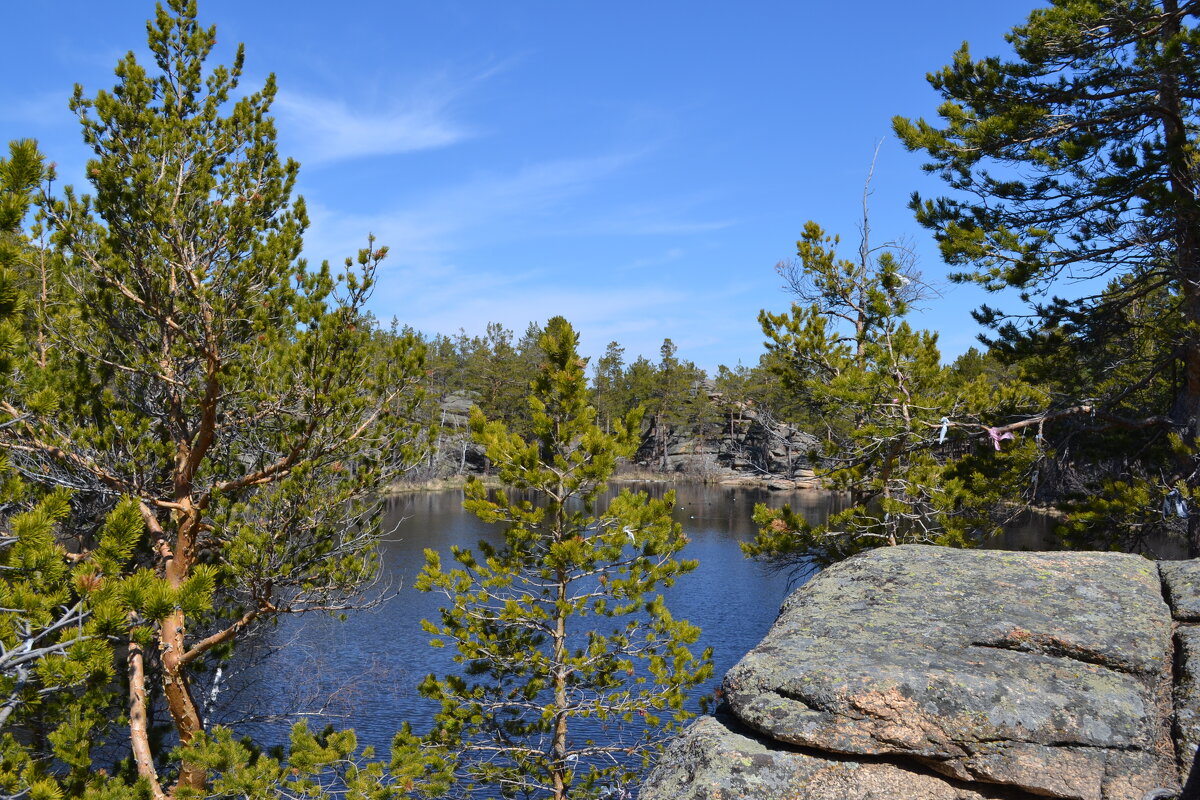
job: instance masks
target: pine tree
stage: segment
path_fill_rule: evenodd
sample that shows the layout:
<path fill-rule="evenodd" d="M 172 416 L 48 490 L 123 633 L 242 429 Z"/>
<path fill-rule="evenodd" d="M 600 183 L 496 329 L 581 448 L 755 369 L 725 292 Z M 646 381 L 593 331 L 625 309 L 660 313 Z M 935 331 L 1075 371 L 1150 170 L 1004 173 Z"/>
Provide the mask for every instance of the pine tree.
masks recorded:
<path fill-rule="evenodd" d="M 540 331 L 532 322 L 519 341 L 514 344 L 514 332 L 497 322 L 489 322 L 483 336 L 468 337 L 463 331 L 455 340 L 459 352 L 457 360 L 461 375 L 462 390 L 472 397 L 487 415 L 505 420 L 516 429 L 524 431 L 528 423 L 524 399 L 526 389 L 539 360 L 536 345 Z"/>
<path fill-rule="evenodd" d="M 1200 84 L 1200 6 L 1176 0 L 1055 0 L 1008 34 L 1016 58 L 974 60 L 965 44 L 951 64 L 928 78 L 944 99 L 938 124 L 897 117 L 894 129 L 910 149 L 923 151 L 953 194 L 932 200 L 912 198 L 918 220 L 934 232 L 947 262 L 965 269 L 956 279 L 975 281 L 990 289 L 1017 288 L 1030 307 L 1009 313 L 984 305 L 975 316 L 995 330 L 994 345 L 1011 362 L 1034 360 L 1034 370 L 1068 379 L 1053 382 L 1064 392 L 1037 413 L 1006 426 L 1006 432 L 1036 425 L 1050 445 L 1047 454 L 1063 460 L 1068 436 L 1074 453 L 1087 449 L 1092 462 L 1081 481 L 1095 500 L 1120 494 L 1130 498 L 1121 511 L 1110 504 L 1096 521 L 1139 529 L 1162 522 L 1162 501 L 1176 491 L 1190 507 L 1187 524 L 1192 555 L 1200 555 L 1200 509 L 1191 501 L 1200 480 L 1200 258 L 1200 177 L 1195 156 Z M 1118 458 L 1119 471 L 1103 465 Z"/>
<path fill-rule="evenodd" d="M 14 358 L 25 345 L 24 318 L 30 301 L 22 286 L 34 257 L 35 248 L 28 242 L 23 227 L 34 196 L 42 181 L 53 177 L 53 170 L 46 167 L 33 139 L 10 142 L 8 159 L 0 159 L 0 381 L 7 381 L 14 366 Z"/>
<path fill-rule="evenodd" d="M 468 482 L 466 507 L 485 521 L 504 524 L 504 543 L 496 548 L 482 541 L 478 550 L 454 549 L 455 567 L 444 568 L 436 551 L 426 551 L 427 564 L 418 580 L 418 589 L 443 592 L 449 601 L 437 623 L 425 622 L 437 645 L 452 645 L 465 674 L 426 679 L 421 692 L 441 702 L 435 734 L 459 748 L 469 777 L 508 796 L 593 796 L 603 784 L 631 780 L 630 759 L 655 744 L 661 727 L 685 718 L 685 692 L 710 675 L 709 652 L 697 657 L 688 649 L 700 632 L 686 622 L 672 618 L 659 592 L 696 565 L 676 558 L 686 541 L 680 526 L 672 522 L 673 492 L 658 500 L 624 491 L 600 509 L 602 493 L 619 457 L 633 453 L 642 410 L 614 422 L 612 434 L 601 430 L 588 400 L 584 361 L 577 354 L 577 335 L 564 318 L 549 320 L 539 343 L 546 357 L 531 388 L 532 435 L 527 440 L 475 409 L 470 425 L 508 489 L 491 494 L 479 481 Z M 592 740 L 599 726 L 620 726 L 622 733 Z"/>
<path fill-rule="evenodd" d="M 122 608 L 120 635 L 129 747 L 137 775 L 156 798 L 205 790 L 208 769 L 186 749 L 173 788 L 161 770 L 172 746 L 204 743 L 206 726 L 194 697 L 194 681 L 215 660 L 227 658 L 238 639 L 278 614 L 317 610 L 336 612 L 355 606 L 377 572 L 377 491 L 411 464 L 422 433 L 413 421 L 422 354 L 411 337 L 374 337 L 364 307 L 385 249 L 371 243 L 338 274 L 326 264 L 314 269 L 299 257 L 307 221 L 303 201 L 290 199 L 298 166 L 279 157 L 269 111 L 276 87 L 272 76 L 258 93 L 238 92 L 244 57 L 239 47 L 232 66 L 204 69 L 217 34 L 197 23 L 195 2 L 172 0 L 147 27 L 156 70 L 148 70 L 130 53 L 117 65 L 117 87 L 89 99 L 78 86 L 71 102 L 94 158 L 87 165 L 94 196 L 79 195 L 69 188 L 43 205 L 73 314 L 45 320 L 55 346 L 45 361 L 21 360 L 0 403 L 0 441 L 16 468 L 45 490 L 72 488 L 74 513 L 56 517 L 57 536 L 78 542 L 76 555 Z M 147 533 L 110 580 L 100 522 L 125 496 L 134 506 Z M 174 736 L 152 736 L 155 697 L 163 699 Z M 76 755 L 83 764 L 99 735 Z"/>
<path fill-rule="evenodd" d="M 605 353 L 596 363 L 593 369 L 593 403 L 597 409 L 598 419 L 606 433 L 611 432 L 613 420 L 623 416 L 628 410 L 623 390 L 624 386 L 624 349 L 617 341 L 612 341 L 607 345 Z"/>
<path fill-rule="evenodd" d="M 704 475 L 716 464 L 715 458 L 710 457 L 712 442 L 720 437 L 723 429 L 723 410 L 714 399 L 710 391 L 710 383 L 704 376 L 703 370 L 695 369 L 692 387 L 684 402 L 679 415 L 681 427 L 691 439 L 693 462 L 693 468 Z"/>
<path fill-rule="evenodd" d="M 122 625 L 120 574 L 144 528 L 134 503 L 119 503 L 98 531 L 95 556 L 85 562 L 75 559 L 57 540 L 59 529 L 70 513 L 69 492 L 61 489 L 39 497 L 5 459 L 0 460 L 0 609 L 0 744 L 0 791 L 6 796 L 53 796 L 65 787 L 78 795 L 93 780 L 89 777 L 88 742 L 111 699 L 114 653 L 107 636 Z M 0 384 L 8 385 L 11 370 L 29 348 L 23 323 L 30 298 L 19 289 L 27 266 L 36 259 L 36 251 L 25 238 L 22 228 L 33 195 L 42 180 L 52 177 L 33 141 L 11 142 L 9 159 L 0 159 L 0 354 Z M 29 736 L 32 721 L 39 722 L 39 736 Z M 62 768 L 57 776 L 46 766 L 56 761 Z"/>
<path fill-rule="evenodd" d="M 797 246 L 798 261 L 791 269 L 791 280 L 799 299 L 785 315 L 762 311 L 760 318 L 774 369 L 784 384 L 825 426 L 817 474 L 828 488 L 848 493 L 851 505 L 820 525 L 813 525 L 789 508 L 756 507 L 755 520 L 762 527 L 755 541 L 744 546 L 746 553 L 796 565 L 827 565 L 868 547 L 914 542 L 968 547 L 994 531 L 989 512 L 1011 486 L 983 478 L 996 474 L 996 460 L 1008 465 L 1007 474 L 1018 474 L 1031 453 L 1027 442 L 991 454 L 986 417 L 997 418 L 1028 400 L 1028 388 L 1019 383 L 999 392 L 977 384 L 955 387 L 941 361 L 935 334 L 912 329 L 906 320 L 919 278 L 893 246 L 871 249 L 866 222 L 857 260 L 838 257 L 839 238 L 829 236 L 815 223 L 809 221 Z M 944 446 L 948 438 L 965 446 L 974 457 L 961 462 Z"/>
<path fill-rule="evenodd" d="M 109 705 L 114 701 L 115 655 L 111 637 L 127 630 L 128 595 L 138 587 L 123 573 L 145 529 L 135 501 L 125 500 L 111 512 L 95 536 L 96 546 L 87 560 L 76 559 L 56 539 L 70 513 L 69 492 L 60 489 L 4 521 L 7 536 L 0 541 L 0 607 L 6 609 L 0 620 L 0 792 L 12 798 L 27 793 L 52 797 L 62 791 L 78 797 L 86 787 L 102 787 L 106 781 L 91 771 L 94 740 L 106 731 Z"/>

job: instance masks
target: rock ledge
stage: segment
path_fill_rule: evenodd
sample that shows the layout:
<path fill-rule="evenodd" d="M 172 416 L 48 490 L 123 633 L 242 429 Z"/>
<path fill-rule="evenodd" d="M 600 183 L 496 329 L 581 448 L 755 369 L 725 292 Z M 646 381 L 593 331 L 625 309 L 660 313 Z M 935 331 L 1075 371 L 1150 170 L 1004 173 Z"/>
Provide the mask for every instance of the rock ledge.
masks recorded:
<path fill-rule="evenodd" d="M 1049 797 L 1076 800 L 1140 800 L 1155 787 L 1178 791 L 1200 743 L 1200 572 L 1200 561 L 1156 563 L 1136 556 L 1111 553 L 1020 553 L 913 546 L 875 549 L 828 569 L 788 597 L 766 638 L 725 676 L 722 713 L 696 721 L 667 751 L 640 791 L 642 800 L 685 800 L 705 798 L 926 798 L 930 800 Z"/>

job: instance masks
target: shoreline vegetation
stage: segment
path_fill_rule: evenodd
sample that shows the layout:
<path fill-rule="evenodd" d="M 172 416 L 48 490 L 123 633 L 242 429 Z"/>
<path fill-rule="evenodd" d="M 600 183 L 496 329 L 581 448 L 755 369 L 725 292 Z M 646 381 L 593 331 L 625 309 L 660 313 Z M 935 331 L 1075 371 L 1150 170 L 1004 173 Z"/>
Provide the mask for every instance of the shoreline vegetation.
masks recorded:
<path fill-rule="evenodd" d="M 637 467 L 631 467 L 610 478 L 608 483 L 615 485 L 635 483 L 652 483 L 761 488 L 777 491 L 832 491 L 820 486 L 819 478 L 811 477 L 802 477 L 791 479 L 779 476 L 765 476 L 718 474 L 705 475 L 679 472 L 665 472 Z M 409 481 L 401 480 L 391 484 L 383 491 L 386 496 L 442 491 L 463 488 L 470 479 L 480 480 L 489 488 L 499 488 L 502 484 L 495 476 L 472 473 L 463 473 L 457 475 Z"/>
<path fill-rule="evenodd" d="M 792 480 L 775 476 L 758 477 L 750 476 L 708 476 L 682 473 L 670 473 L 641 469 L 631 469 L 611 478 L 608 483 L 612 485 L 643 483 L 653 483 L 700 486 L 719 486 L 745 488 L 760 488 L 775 491 L 811 491 L 836 493 L 837 490 L 821 486 L 819 477 Z M 493 475 L 461 474 L 452 476 L 414 481 L 398 481 L 388 486 L 384 491 L 384 495 L 389 497 L 401 495 L 462 489 L 470 478 L 480 480 L 487 488 L 499 488 L 503 484 Z M 1059 520 L 1066 519 L 1066 512 L 1049 505 L 1031 505 L 1014 503 L 1011 508 Z"/>

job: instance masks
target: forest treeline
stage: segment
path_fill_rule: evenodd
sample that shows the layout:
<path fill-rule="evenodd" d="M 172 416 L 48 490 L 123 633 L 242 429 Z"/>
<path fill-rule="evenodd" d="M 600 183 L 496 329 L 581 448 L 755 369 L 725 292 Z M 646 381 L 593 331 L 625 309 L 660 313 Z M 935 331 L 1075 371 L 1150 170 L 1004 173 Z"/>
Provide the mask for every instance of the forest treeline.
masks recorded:
<path fill-rule="evenodd" d="M 784 422 L 798 422 L 804 410 L 789 399 L 777 377 L 764 366 L 727 368 L 722 366 L 714 376 L 682 357 L 670 338 L 663 341 L 657 361 L 640 355 L 627 363 L 624 348 L 617 341 L 609 342 L 603 356 L 586 366 L 590 402 L 596 408 L 599 424 L 606 430 L 636 408 L 645 409 L 637 459 L 647 469 L 672 472 L 676 466 L 667 461 L 668 445 L 681 439 L 712 441 L 722 437 L 732 423 L 752 407 L 760 414 Z M 531 415 L 526 396 L 544 358 L 537 343 L 543 329 L 532 321 L 520 337 L 499 323 L 488 323 L 485 335 L 426 336 L 409 329 L 401 329 L 401 335 L 413 335 L 425 344 L 429 390 L 438 401 L 430 405 L 430 423 L 441 427 L 440 452 L 433 466 L 434 475 L 466 469 L 460 450 L 463 438 L 454 439 L 456 413 L 468 406 L 477 406 L 490 418 L 505 420 L 513 429 L 527 434 Z M 704 477 L 703 473 L 693 472 L 690 477 Z"/>
<path fill-rule="evenodd" d="M 682 356 L 672 339 L 666 338 L 655 361 L 642 354 L 628 362 L 620 342 L 609 341 L 603 356 L 587 364 L 589 398 L 604 429 L 636 408 L 645 409 L 638 448 L 630 461 L 641 475 L 656 472 L 667 478 L 705 480 L 746 478 L 764 481 L 794 478 L 797 470 L 826 462 L 820 441 L 839 441 L 848 434 L 851 421 L 841 414 L 826 414 L 785 384 L 787 369 L 776 352 L 763 352 L 754 365 L 719 366 L 712 374 Z M 378 338 L 411 337 L 425 348 L 426 385 L 431 401 L 425 406 L 426 424 L 438 431 L 425 463 L 405 473 L 408 482 L 483 471 L 482 451 L 465 453 L 472 445 L 464 421 L 471 406 L 525 434 L 529 431 L 528 391 L 545 356 L 537 344 L 543 328 L 532 320 L 521 335 L 497 322 L 488 323 L 485 334 L 428 335 L 396 322 L 388 329 L 371 322 Z M 947 395 L 955 393 L 986 369 L 1001 375 L 1003 365 L 974 346 L 938 374 Z M 739 437 L 750 418 L 762 432 L 753 446 L 768 450 L 789 432 L 808 433 L 791 457 L 771 462 L 769 454 L 748 451 Z M 709 457 L 702 459 L 672 459 L 672 448 L 684 443 Z M 783 275 L 790 265 L 776 268 Z"/>
<path fill-rule="evenodd" d="M 975 547 L 1023 508 L 1050 507 L 1063 545 L 1150 551 L 1156 538 L 1175 537 L 1200 557 L 1200 115 L 1200 3 L 1144 0 L 1054 0 L 1009 33 L 1012 57 L 975 59 L 966 45 L 928 81 L 944 100 L 933 121 L 895 117 L 894 133 L 945 185 L 947 195 L 910 201 L 956 279 L 1012 291 L 1012 308 L 981 307 L 982 345 L 945 366 L 934 333 L 910 325 L 910 310 L 935 299 L 908 251 L 872 234 L 869 208 L 852 242 L 810 220 L 777 274 L 791 293 L 790 307 L 760 312 L 766 352 L 707 376 L 665 340 L 658 357 L 627 360 L 618 342 L 588 365 L 570 321 L 552 315 L 518 335 L 492 323 L 483 336 L 427 334 L 378 322 L 367 309 L 387 247 L 364 234 L 364 248 L 337 265 L 302 258 L 307 206 L 294 193 L 299 165 L 276 150 L 273 77 L 247 93 L 241 47 L 230 65 L 207 65 L 217 32 L 199 23 L 195 0 L 169 0 L 146 26 L 152 65 L 130 53 L 118 63 L 115 88 L 69 99 L 90 156 L 86 192 L 62 186 L 34 141 L 13 141 L 0 177 L 0 795 L 24 800 L 236 797 L 599 796 L 626 790 L 668 729 L 694 713 L 688 694 L 712 669 L 694 627 L 672 617 L 659 591 L 692 569 L 670 502 L 627 491 L 602 500 L 622 459 L 668 470 L 677 440 L 735 439 L 746 420 L 785 431 L 787 471 L 801 442 L 815 481 L 848 497 L 845 509 L 816 526 L 789 508 L 755 510 L 759 533 L 746 554 L 786 566 L 816 568 L 868 548 L 909 542 Z M 502 487 L 467 482 L 467 508 L 504 529 L 503 543 L 428 555 L 417 588 L 442 593 L 447 604 L 425 625 L 435 646 L 453 647 L 461 673 L 426 676 L 419 691 L 441 708 L 428 732 L 401 723 L 386 757 L 359 746 L 352 731 L 313 732 L 301 721 L 283 752 L 271 752 L 205 719 L 244 643 L 289 614 L 344 614 L 390 598 L 379 585 L 382 493 L 397 482 L 465 470 L 469 446 Z M 619 746 L 578 733 L 581 719 L 620 727 Z"/>

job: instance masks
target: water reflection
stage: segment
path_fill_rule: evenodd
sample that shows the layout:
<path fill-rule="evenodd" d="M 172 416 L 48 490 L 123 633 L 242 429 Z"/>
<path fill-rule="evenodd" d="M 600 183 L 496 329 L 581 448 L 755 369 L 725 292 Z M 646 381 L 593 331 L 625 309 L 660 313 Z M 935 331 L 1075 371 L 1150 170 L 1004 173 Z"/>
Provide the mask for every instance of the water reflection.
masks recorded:
<path fill-rule="evenodd" d="M 388 600 L 372 610 L 353 614 L 343 621 L 316 615 L 285 619 L 254 645 L 239 652 L 255 663 L 228 680 L 212 710 L 213 722 L 239 723 L 239 729 L 268 744 L 285 742 L 291 716 L 299 711 L 315 716 L 314 728 L 325 723 L 356 727 L 363 742 L 385 749 L 394 731 L 407 720 L 419 731 L 427 728 L 437 707 L 418 696 L 417 685 L 427 673 L 445 674 L 455 670 L 452 650 L 431 648 L 420 620 L 437 618 L 444 596 L 417 592 L 411 585 L 424 564 L 424 549 L 435 549 L 448 565 L 452 546 L 474 548 L 481 538 L 499 544 L 501 529 L 485 524 L 463 510 L 461 490 L 404 495 L 393 498 L 386 507 L 386 526 L 392 532 L 383 549 Z M 659 497 L 672 488 L 676 493 L 674 516 L 691 539 L 683 557 L 698 560 L 698 568 L 664 593 L 672 613 L 703 628 L 698 648 L 713 647 L 715 677 L 703 692 L 715 690 L 723 674 L 765 635 L 788 591 L 795 587 L 788 575 L 770 571 L 742 556 L 739 546 L 757 533 L 751 517 L 756 502 L 778 507 L 787 503 L 817 524 L 844 502 L 836 494 L 814 491 L 776 492 L 754 488 L 648 483 L 627 486 Z M 1009 549 L 1054 549 L 1053 520 L 1028 514 L 988 546 Z M 1164 541 L 1159 552 L 1168 558 L 1172 552 Z M 247 712 L 260 720 L 246 725 Z"/>
<path fill-rule="evenodd" d="M 1054 516 L 1026 510 L 1016 515 L 1000 534 L 985 541 L 983 546 L 987 548 L 1022 551 L 1053 551 L 1065 549 L 1063 542 L 1056 530 L 1059 523 Z M 1144 534 L 1137 541 L 1126 541 L 1118 544 L 1123 550 L 1142 554 L 1149 558 L 1163 560 L 1177 560 L 1187 558 L 1187 545 L 1182 537 L 1160 530 L 1154 530 Z M 1096 549 L 1108 549 L 1108 543 L 1098 542 L 1093 545 Z"/>
<path fill-rule="evenodd" d="M 463 510 L 461 490 L 396 496 L 387 504 L 385 526 L 391 533 L 383 548 L 385 584 L 390 587 L 390 598 L 376 609 L 351 615 L 345 621 L 314 615 L 283 620 L 250 650 L 255 663 L 229 680 L 212 713 L 213 722 L 240 722 L 239 729 L 268 744 L 285 742 L 291 713 L 301 712 L 314 716 L 313 727 L 323 727 L 324 721 L 357 728 L 361 742 L 385 748 L 401 722 L 410 721 L 418 731 L 427 728 L 437 707 L 419 696 L 416 686 L 427 673 L 445 674 L 454 670 L 453 651 L 430 647 L 420 620 L 436 618 L 445 597 L 411 588 L 423 565 L 425 548 L 435 549 L 449 564 L 451 546 L 474 548 L 479 539 L 499 543 L 502 530 L 485 524 Z M 691 540 L 683 555 L 700 563 L 664 594 L 673 615 L 698 625 L 704 630 L 697 648 L 712 647 L 715 677 L 697 696 L 714 691 L 721 676 L 766 633 L 790 587 L 788 575 L 770 571 L 741 555 L 739 544 L 754 538 L 753 506 L 760 501 L 774 507 L 789 503 L 816 521 L 825 519 L 837 501 L 831 494 L 811 491 L 783 492 L 731 487 L 677 486 L 650 483 L 624 486 L 658 498 L 673 488 L 676 492 L 674 515 Z M 260 720 L 246 720 L 248 709 Z"/>

